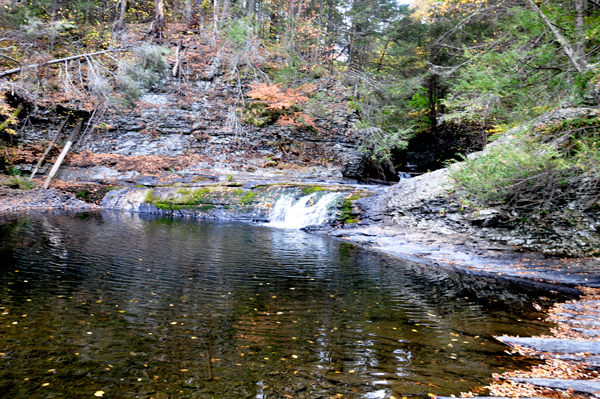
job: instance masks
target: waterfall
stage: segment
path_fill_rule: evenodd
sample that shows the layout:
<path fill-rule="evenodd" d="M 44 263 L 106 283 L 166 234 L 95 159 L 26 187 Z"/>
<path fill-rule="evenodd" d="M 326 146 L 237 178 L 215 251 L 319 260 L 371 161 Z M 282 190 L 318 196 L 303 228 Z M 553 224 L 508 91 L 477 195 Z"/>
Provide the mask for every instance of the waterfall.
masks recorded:
<path fill-rule="evenodd" d="M 324 194 L 318 192 L 302 197 L 297 200 L 295 196 L 290 194 L 284 194 L 274 204 L 269 225 L 275 227 L 297 229 L 311 225 L 318 225 L 328 222 L 332 216 L 332 203 L 341 197 L 341 193 L 330 193 Z"/>

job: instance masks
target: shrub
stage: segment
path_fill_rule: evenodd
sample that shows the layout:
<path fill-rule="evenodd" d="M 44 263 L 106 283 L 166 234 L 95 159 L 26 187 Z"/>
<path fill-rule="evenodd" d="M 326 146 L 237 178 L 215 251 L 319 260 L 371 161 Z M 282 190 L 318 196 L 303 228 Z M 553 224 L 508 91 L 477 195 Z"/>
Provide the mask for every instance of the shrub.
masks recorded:
<path fill-rule="evenodd" d="M 32 189 L 35 185 L 34 183 L 23 177 L 18 175 L 16 175 L 11 177 L 4 182 L 4 185 L 8 186 L 12 188 L 17 188 L 23 190 L 27 190 Z"/>
<path fill-rule="evenodd" d="M 166 56 L 170 53 L 170 50 L 162 46 L 153 45 L 145 43 L 131 51 L 133 55 L 132 59 L 124 61 L 120 64 L 117 76 L 117 83 L 121 93 L 124 105 L 131 107 L 138 98 L 161 81 L 167 73 L 169 66 Z"/>
<path fill-rule="evenodd" d="M 597 199 L 600 194 L 600 117 L 594 117 L 566 121 L 538 128 L 529 133 L 518 134 L 511 142 L 496 145 L 490 148 L 488 153 L 452 168 L 451 176 L 457 189 L 486 202 L 496 202 L 518 207 L 535 207 L 548 209 L 566 200 L 575 199 Z"/>
<path fill-rule="evenodd" d="M 387 164 L 391 166 L 392 150 L 402 150 L 406 149 L 413 132 L 412 128 L 402 129 L 390 132 L 377 127 L 363 126 L 359 126 L 362 142 L 359 151 L 370 156 L 370 159 L 374 161 Z"/>

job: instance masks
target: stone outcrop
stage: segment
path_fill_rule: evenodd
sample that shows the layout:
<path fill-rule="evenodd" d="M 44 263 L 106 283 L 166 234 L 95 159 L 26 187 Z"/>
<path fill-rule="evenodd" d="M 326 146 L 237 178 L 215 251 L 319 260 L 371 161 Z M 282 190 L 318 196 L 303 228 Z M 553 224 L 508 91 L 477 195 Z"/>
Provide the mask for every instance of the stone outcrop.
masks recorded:
<path fill-rule="evenodd" d="M 467 241 L 484 240 L 514 247 L 519 250 L 538 251 L 553 255 L 584 256 L 600 254 L 600 206 L 591 204 L 587 201 L 574 199 L 559 205 L 550 211 L 543 211 L 528 209 L 516 209 L 507 211 L 505 207 L 482 204 L 468 201 L 453 191 L 450 175 L 451 169 L 445 168 L 410 179 L 403 179 L 388 190 L 378 210 L 382 217 L 395 225 L 424 230 L 446 235 L 459 234 Z M 538 118 L 533 126 L 569 119 L 593 115 L 599 111 L 595 109 L 582 108 L 558 110 Z M 469 158 L 482 156 L 495 146 L 510 143 L 515 131 L 509 131 L 500 139 L 486 147 L 483 151 L 471 154 Z M 461 166 L 455 163 L 451 168 Z"/>
<path fill-rule="evenodd" d="M 321 186 L 294 184 L 266 184 L 216 183 L 208 182 L 148 187 L 139 186 L 129 187 L 120 187 L 107 193 L 99 205 L 104 209 L 187 218 L 265 222 L 270 222 L 276 202 L 285 195 L 296 199 L 313 193 L 312 206 L 328 193 L 339 193 L 338 197 L 329 206 L 329 222 L 336 221 L 344 211 L 342 204 L 343 198 L 358 192 L 352 186 L 326 185 Z"/>
<path fill-rule="evenodd" d="M 484 240 L 511 246 L 521 250 L 540 251 L 547 254 L 575 256 L 596 255 L 600 252 L 600 211 L 596 208 L 589 208 L 586 204 L 573 201 L 547 213 L 532 211 L 513 211 L 509 213 L 502 208 L 478 206 L 464 200 L 451 192 L 448 180 L 448 171 L 444 169 L 412 179 L 403 180 L 387 193 L 386 209 L 382 212 L 395 224 L 404 227 L 421 229 L 441 234 L 460 234 L 467 240 Z"/>
<path fill-rule="evenodd" d="M 363 157 L 358 151 L 358 132 L 353 128 L 358 116 L 347 108 L 344 88 L 333 79 L 321 79 L 315 84 L 317 93 L 327 94 L 327 109 L 316 110 L 313 115 L 313 126 L 299 126 L 274 123 L 259 127 L 249 123 L 242 124 L 234 117 L 236 104 L 234 100 L 238 95 L 234 85 L 217 77 L 209 81 L 201 80 L 188 84 L 193 86 L 186 95 L 178 96 L 174 84 L 164 90 L 144 95 L 135 109 L 107 115 L 98 129 L 84 137 L 74 150 L 89 150 L 95 153 L 110 153 L 126 155 L 147 155 L 176 156 L 184 154 L 197 154 L 209 157 L 216 162 L 228 163 L 241 168 L 268 166 L 275 167 L 281 164 L 311 167 L 326 167 L 332 171 L 332 176 L 360 178 L 364 162 Z M 34 126 L 24 129 L 23 140 L 32 143 L 51 138 L 57 128 L 48 121 L 41 121 Z"/>

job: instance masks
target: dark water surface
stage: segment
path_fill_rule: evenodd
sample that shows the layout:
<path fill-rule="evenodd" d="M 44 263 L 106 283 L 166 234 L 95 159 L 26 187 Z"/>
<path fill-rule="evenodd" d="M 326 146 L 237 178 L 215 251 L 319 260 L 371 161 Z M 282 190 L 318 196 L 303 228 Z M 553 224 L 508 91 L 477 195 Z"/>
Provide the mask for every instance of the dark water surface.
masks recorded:
<path fill-rule="evenodd" d="M 530 303 L 546 293 L 524 293 L 524 288 L 451 274 L 371 253 L 353 246 L 302 232 L 242 224 L 142 218 L 134 215 L 109 213 L 100 215 L 32 214 L 0 217 L 0 398 L 91 398 L 100 390 L 106 398 L 383 398 L 433 394 L 455 394 L 489 382 L 491 373 L 528 365 L 527 360 L 504 353 L 505 348 L 491 338 L 498 334 L 531 335 L 549 330 Z"/>

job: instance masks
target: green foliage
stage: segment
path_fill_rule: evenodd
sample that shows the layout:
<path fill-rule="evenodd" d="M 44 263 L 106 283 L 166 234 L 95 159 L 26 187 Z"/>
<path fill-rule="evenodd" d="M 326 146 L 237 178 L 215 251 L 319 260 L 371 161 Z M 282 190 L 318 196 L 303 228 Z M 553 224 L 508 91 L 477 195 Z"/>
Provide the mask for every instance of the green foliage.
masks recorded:
<path fill-rule="evenodd" d="M 248 45 L 253 39 L 255 36 L 253 27 L 250 19 L 246 17 L 229 21 L 227 25 L 224 29 L 225 36 L 231 45 L 234 51 L 244 51 Z"/>
<path fill-rule="evenodd" d="M 415 122 L 416 127 L 417 131 L 422 131 L 431 129 L 433 122 L 429 116 L 430 110 L 430 103 L 429 96 L 427 88 L 420 86 L 417 91 L 412 97 L 408 103 L 414 110 L 410 115 Z M 434 95 L 436 104 L 437 104 L 437 97 Z"/>
<path fill-rule="evenodd" d="M 8 166 L 7 169 L 8 174 L 11 176 L 19 177 L 23 176 L 23 174 L 22 170 L 14 166 Z"/>
<path fill-rule="evenodd" d="M 257 195 L 256 193 L 250 191 L 246 193 L 240 198 L 240 204 L 244 206 L 247 206 L 251 204 L 255 199 Z"/>
<path fill-rule="evenodd" d="M 523 141 L 495 147 L 487 154 L 454 168 L 452 172 L 452 177 L 460 189 L 471 195 L 486 201 L 507 201 L 510 195 L 510 186 L 522 179 L 527 179 L 537 175 L 556 160 L 557 155 L 556 151 L 545 151 L 538 155 Z"/>
<path fill-rule="evenodd" d="M 512 141 L 491 147 L 487 154 L 452 167 L 451 175 L 456 187 L 468 195 L 486 202 L 512 203 L 521 206 L 537 206 L 546 209 L 567 198 L 582 185 L 590 188 L 576 194 L 582 198 L 598 195 L 598 183 L 600 179 L 600 140 L 598 136 L 600 129 L 600 118 L 596 117 L 566 121 L 537 129 L 531 134 L 518 134 Z"/>
<path fill-rule="evenodd" d="M 365 193 L 355 193 L 344 199 L 341 207 L 341 211 L 339 220 L 345 224 L 352 224 L 357 223 L 360 221 L 357 215 L 353 215 L 354 202 L 359 199 L 365 197 Z"/>
<path fill-rule="evenodd" d="M 132 107 L 137 99 L 147 91 L 159 83 L 165 76 L 169 68 L 169 64 L 166 55 L 170 54 L 171 50 L 161 46 L 144 43 L 132 51 L 132 58 L 121 63 L 117 75 L 117 82 L 124 106 Z"/>
<path fill-rule="evenodd" d="M 144 200 L 145 203 L 152 204 L 161 209 L 166 210 L 181 210 L 186 209 L 196 211 L 207 212 L 215 208 L 216 204 L 222 204 L 229 201 L 232 205 L 238 205 L 243 207 L 251 205 L 257 197 L 257 193 L 240 189 L 233 189 L 221 186 L 212 186 L 198 189 L 184 188 L 180 188 L 175 191 L 175 195 L 170 195 L 165 198 L 155 196 L 153 190 L 148 191 Z M 228 204 L 228 210 L 232 206 Z"/>
<path fill-rule="evenodd" d="M 77 25 L 72 22 L 63 19 L 49 22 L 45 22 L 35 16 L 27 15 L 24 23 L 22 24 L 21 29 L 27 38 L 34 39 L 44 38 L 45 39 L 58 37 L 60 34 L 69 30 L 77 28 Z"/>
<path fill-rule="evenodd" d="M 553 37 L 536 13 L 528 9 L 514 8 L 509 11 L 507 18 L 500 23 L 499 29 L 506 33 L 496 39 L 489 39 L 481 46 L 485 48 L 465 50 L 466 66 L 459 71 L 457 78 L 451 85 L 452 94 L 444 101 L 449 111 L 446 120 L 475 122 L 479 123 L 521 121 L 536 117 L 552 108 L 566 103 L 570 106 L 579 106 L 584 103 L 589 92 L 589 83 L 597 75 L 593 72 L 579 73 L 573 69 L 562 48 Z M 568 13 L 562 5 L 556 5 L 544 11 L 554 21 L 564 20 L 565 24 L 560 26 L 573 26 L 565 20 Z M 574 35 L 573 43 L 579 42 L 581 33 L 570 32 Z M 590 17 L 588 24 L 591 30 L 596 30 L 598 25 L 592 26 Z"/>
<path fill-rule="evenodd" d="M 271 109 L 263 102 L 247 102 L 242 115 L 242 122 L 246 124 L 251 124 L 258 127 L 262 127 L 273 123 L 278 119 L 279 113 L 277 110 Z"/>
<path fill-rule="evenodd" d="M 89 201 L 90 199 L 90 192 L 84 188 L 76 193 L 76 197 L 83 199 L 85 201 Z"/>
<path fill-rule="evenodd" d="M 4 185 L 8 186 L 12 188 L 17 188 L 23 190 L 28 190 L 32 189 L 35 185 L 34 183 L 30 181 L 26 178 L 20 175 L 13 175 L 13 176 L 6 180 L 5 179 Z"/>
<path fill-rule="evenodd" d="M 288 61 L 288 62 L 282 65 L 277 68 L 273 68 L 271 71 L 272 76 L 275 83 L 287 85 L 293 85 L 299 83 L 305 76 L 300 70 L 297 62 Z"/>
<path fill-rule="evenodd" d="M 303 194 L 304 195 L 308 195 L 313 193 L 315 192 L 322 191 L 326 190 L 322 187 L 318 186 L 304 186 L 306 187 L 302 187 L 301 191 Z"/>
<path fill-rule="evenodd" d="M 392 150 L 403 150 L 408 146 L 408 142 L 412 136 L 413 128 L 400 129 L 395 131 L 386 131 L 380 128 L 374 127 L 367 127 L 363 126 L 360 130 L 362 142 L 358 150 L 368 155 L 374 161 L 391 165 Z"/>

